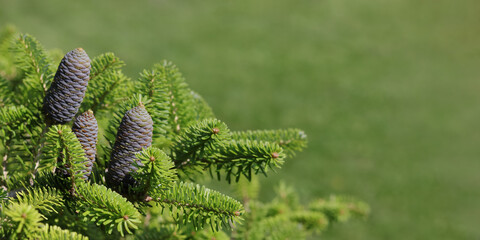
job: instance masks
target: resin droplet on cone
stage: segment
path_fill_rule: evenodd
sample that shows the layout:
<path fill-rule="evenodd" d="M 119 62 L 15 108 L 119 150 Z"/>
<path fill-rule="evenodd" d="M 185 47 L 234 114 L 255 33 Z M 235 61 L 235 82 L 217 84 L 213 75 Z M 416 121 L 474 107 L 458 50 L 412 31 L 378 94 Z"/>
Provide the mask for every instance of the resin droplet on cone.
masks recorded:
<path fill-rule="evenodd" d="M 43 110 L 47 118 L 57 124 L 63 124 L 71 121 L 76 114 L 83 100 L 90 76 L 90 70 L 91 68 L 90 59 L 85 51 L 81 48 L 74 49 L 65 55 L 60 64 L 51 85 L 46 94 L 43 105 Z"/>

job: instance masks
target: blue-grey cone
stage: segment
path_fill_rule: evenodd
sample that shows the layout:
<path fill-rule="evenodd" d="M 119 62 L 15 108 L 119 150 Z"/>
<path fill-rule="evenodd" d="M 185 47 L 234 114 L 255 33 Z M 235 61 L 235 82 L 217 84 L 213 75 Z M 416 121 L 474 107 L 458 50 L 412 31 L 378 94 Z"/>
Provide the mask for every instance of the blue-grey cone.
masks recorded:
<path fill-rule="evenodd" d="M 98 135 L 98 126 L 96 118 L 94 116 L 93 111 L 89 110 L 76 118 L 72 126 L 72 131 L 76 136 L 80 143 L 85 153 L 87 159 L 84 164 L 85 164 L 86 168 L 83 173 L 82 178 L 87 180 L 91 174 L 96 155 L 96 147 Z M 56 173 L 61 176 L 65 178 L 69 177 L 70 175 L 68 172 L 70 166 L 63 166 L 56 169 Z M 63 156 L 61 153 L 57 161 L 62 163 L 63 159 Z"/>
<path fill-rule="evenodd" d="M 43 110 L 47 118 L 51 120 L 56 124 L 63 124 L 71 121 L 76 114 L 83 100 L 88 84 L 91 66 L 90 59 L 85 51 L 81 48 L 78 48 L 66 54 L 59 65 L 53 81 L 45 96 L 43 106 Z"/>
<path fill-rule="evenodd" d="M 117 188 L 119 186 L 123 186 L 121 191 L 126 192 L 129 186 L 134 186 L 136 182 L 130 174 L 138 169 L 132 164 L 138 160 L 135 155 L 143 149 L 148 147 L 152 144 L 153 123 L 152 119 L 142 104 L 127 111 L 124 116 L 120 124 L 112 151 L 107 174 L 106 177 L 107 184 L 111 187 Z"/>
<path fill-rule="evenodd" d="M 83 175 L 83 179 L 88 179 L 91 174 L 96 155 L 96 148 L 98 133 L 98 126 L 96 118 L 94 116 L 93 111 L 89 110 L 76 118 L 72 126 L 72 130 L 76 136 L 85 152 L 87 160 L 85 163 L 86 169 Z"/>

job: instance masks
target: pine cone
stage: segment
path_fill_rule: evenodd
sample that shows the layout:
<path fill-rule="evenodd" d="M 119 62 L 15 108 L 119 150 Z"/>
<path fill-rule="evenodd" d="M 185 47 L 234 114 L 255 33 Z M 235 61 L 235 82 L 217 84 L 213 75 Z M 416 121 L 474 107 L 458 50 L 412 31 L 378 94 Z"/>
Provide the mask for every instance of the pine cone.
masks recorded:
<path fill-rule="evenodd" d="M 77 137 L 85 152 L 87 159 L 85 165 L 87 168 L 84 174 L 83 178 L 88 179 L 91 174 L 93 165 L 95 161 L 96 153 L 96 149 L 98 130 L 98 126 L 97 121 L 94 116 L 93 111 L 89 110 L 88 111 L 77 117 L 73 123 L 72 130 Z"/>
<path fill-rule="evenodd" d="M 76 114 L 83 100 L 89 79 L 91 65 L 90 64 L 90 60 L 86 52 L 82 48 L 78 48 L 71 51 L 65 55 L 61 62 L 55 75 L 54 80 L 47 92 L 44 101 L 43 110 L 48 119 L 52 120 L 55 124 L 63 124 L 71 121 Z"/>
<path fill-rule="evenodd" d="M 150 146 L 152 142 L 153 123 L 152 119 L 142 104 L 127 111 L 124 116 L 118 130 L 115 142 L 113 147 L 109 164 L 109 168 L 106 177 L 107 184 L 112 187 L 122 186 L 121 192 L 127 193 L 129 186 L 135 186 L 136 184 L 135 180 L 128 174 L 137 170 L 136 166 L 133 166 L 133 162 L 137 160 L 135 154 Z"/>

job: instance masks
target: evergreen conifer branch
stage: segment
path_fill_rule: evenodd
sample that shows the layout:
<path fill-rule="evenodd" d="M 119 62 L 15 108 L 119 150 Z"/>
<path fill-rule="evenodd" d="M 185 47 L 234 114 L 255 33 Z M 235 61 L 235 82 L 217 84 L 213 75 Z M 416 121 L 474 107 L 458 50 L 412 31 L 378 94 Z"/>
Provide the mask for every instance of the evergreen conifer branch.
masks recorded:
<path fill-rule="evenodd" d="M 214 118 L 213 111 L 199 94 L 191 91 L 176 66 L 170 62 L 165 61 L 142 73 L 137 81 L 131 82 L 120 70 L 125 64 L 112 53 L 102 54 L 91 61 L 84 49 L 78 48 L 66 54 L 61 61 L 53 82 L 54 67 L 50 58 L 60 59 L 60 51 L 46 52 L 34 38 L 24 33 L 10 43 L 15 33 L 8 31 L 0 36 L 0 128 L 0 155 L 2 159 L 2 177 L 3 185 L 0 189 L 0 235 L 15 239 L 87 239 L 74 231 L 93 238 L 101 234 L 111 234 L 106 238 L 119 238 L 139 228 L 140 238 L 237 239 L 271 239 L 302 238 L 314 232 L 321 232 L 329 222 L 341 222 L 353 217 L 368 215 L 368 205 L 348 198 L 338 197 L 311 202 L 308 208 L 302 206 L 293 190 L 282 185 L 277 193 L 278 197 L 265 204 L 256 201 L 258 185 L 242 190 L 244 205 L 230 197 L 196 184 L 182 182 L 191 170 L 209 170 L 212 176 L 225 177 L 227 181 L 244 179 L 250 181 L 254 174 L 263 174 L 282 165 L 285 157 L 306 147 L 306 135 L 299 129 L 244 131 L 230 132 L 226 124 Z M 95 155 L 98 125 L 91 111 L 77 118 L 72 127 L 64 125 L 73 119 L 79 108 L 102 112 L 98 116 L 101 129 L 109 117 L 105 138 L 109 145 L 103 145 L 103 158 Z M 235 226 L 243 217 L 248 221 L 244 226 Z M 220 231 L 221 227 L 234 229 L 230 234 Z M 98 163 L 98 167 L 92 169 L 93 162 Z M 156 203 L 157 207 L 152 207 L 150 202 Z M 94 174 L 88 179 L 91 170 Z"/>
<path fill-rule="evenodd" d="M 303 226 L 298 224 L 291 219 L 285 215 L 277 215 L 279 216 L 265 218 L 257 222 L 257 224 L 240 239 L 246 239 L 250 240 L 261 239 L 270 239 L 274 240 L 291 239 L 306 239 L 307 235 Z"/>
<path fill-rule="evenodd" d="M 44 148 L 46 139 L 46 135 L 49 129 L 51 124 L 50 122 L 47 122 L 43 124 L 41 128 L 41 132 L 37 129 L 33 129 L 32 134 L 38 136 L 38 138 L 36 139 L 32 138 L 32 143 L 34 143 L 35 144 L 33 149 L 34 150 L 29 152 L 30 154 L 33 158 L 33 162 L 34 164 L 32 174 L 32 179 L 34 179 L 35 178 L 40 166 L 41 157 L 43 153 Z M 35 134 L 35 133 L 39 133 L 40 134 Z M 37 130 L 36 132 L 34 131 Z"/>
<path fill-rule="evenodd" d="M 153 147 L 149 147 L 136 154 L 136 156 L 139 162 L 134 162 L 134 166 L 139 169 L 131 174 L 139 184 L 134 190 L 139 193 L 143 193 L 149 196 L 154 195 L 159 195 L 170 188 L 174 183 L 177 178 L 175 169 L 173 169 L 174 165 L 170 158 L 160 149 Z"/>
<path fill-rule="evenodd" d="M 38 235 L 36 239 L 41 240 L 88 240 L 88 237 L 86 237 L 78 233 L 67 230 L 54 225 L 50 225 L 46 224 L 38 234 Z"/>
<path fill-rule="evenodd" d="M 182 128 L 187 126 L 192 121 L 196 118 L 195 110 L 193 106 L 194 101 L 189 88 L 177 67 L 172 62 L 164 61 L 160 64 L 156 64 L 152 71 L 144 71 L 140 79 L 140 86 L 137 91 L 152 98 L 155 104 L 156 114 L 159 114 L 158 123 L 158 134 L 166 130 L 169 134 L 169 138 L 173 140 L 173 135 L 180 133 Z M 168 127 L 166 126 L 165 121 L 166 114 L 168 111 Z"/>
<path fill-rule="evenodd" d="M 10 189 L 9 195 L 12 197 L 16 197 L 18 193 L 30 189 L 47 188 L 56 193 L 51 195 L 56 197 L 56 194 L 63 193 L 64 191 L 69 189 L 69 183 L 62 178 L 58 176 L 50 170 L 38 171 L 35 179 L 31 179 L 30 175 L 19 174 L 11 175 L 7 183 L 7 189 Z"/>
<path fill-rule="evenodd" d="M 21 89 L 25 99 L 21 102 L 25 104 L 29 103 L 25 100 L 30 100 L 30 105 L 34 105 L 38 110 L 41 106 L 42 101 L 46 94 L 49 85 L 53 77 L 52 65 L 45 52 L 45 51 L 35 38 L 27 34 L 21 34 L 17 39 L 13 47 L 13 51 L 15 52 L 17 66 L 25 72 L 26 76 Z"/>
<path fill-rule="evenodd" d="M 195 229 L 202 229 L 206 223 L 214 230 L 219 231 L 223 226 L 228 228 L 233 226 L 234 223 L 241 221 L 240 216 L 243 212 L 243 207 L 241 203 L 225 195 L 202 186 L 191 183 L 179 182 L 170 189 L 159 196 L 152 196 L 154 201 L 164 208 L 170 209 L 177 222 L 183 222 L 183 224 L 192 223 Z"/>
<path fill-rule="evenodd" d="M 63 197 L 56 189 L 48 187 L 40 187 L 36 188 L 27 188 L 23 191 L 18 192 L 12 202 L 17 202 L 17 203 L 30 205 L 34 207 L 39 211 L 43 213 L 58 213 L 58 209 L 64 206 L 63 203 Z"/>
<path fill-rule="evenodd" d="M 202 162 L 198 162 L 196 160 L 207 159 L 209 154 L 217 148 L 218 148 L 221 143 L 229 139 L 230 133 L 226 124 L 216 119 L 207 119 L 202 121 L 198 121 L 185 129 L 176 139 L 172 148 L 172 157 L 175 161 L 175 168 L 184 168 L 192 165 L 203 164 Z"/>
<path fill-rule="evenodd" d="M 282 148 L 275 143 L 245 140 L 235 141 L 232 140 L 227 142 L 214 151 L 208 158 L 202 159 L 203 162 L 210 171 L 215 170 L 219 179 L 221 175 L 221 170 L 223 170 L 227 181 L 231 182 L 233 176 L 238 183 L 241 176 L 243 175 L 250 180 L 252 176 L 252 172 L 256 174 L 260 173 L 267 175 L 269 169 L 279 168 L 283 163 L 285 155 Z"/>
<path fill-rule="evenodd" d="M 104 186 L 95 184 L 91 185 L 84 183 L 79 183 L 77 186 L 77 192 L 81 201 L 78 201 L 79 207 L 84 218 L 87 221 L 95 222 L 99 226 L 105 226 L 107 234 L 111 234 L 116 229 L 123 237 L 126 232 L 132 235 L 132 229 L 138 229 L 137 224 L 141 223 L 140 214 L 133 204 L 123 197 L 110 189 L 108 189 Z"/>
<path fill-rule="evenodd" d="M 151 228 L 145 229 L 147 231 L 145 231 L 140 234 L 135 236 L 135 240 L 183 240 L 187 238 L 186 234 L 175 224 L 164 224 L 160 226 L 155 228 Z"/>
<path fill-rule="evenodd" d="M 137 91 L 147 96 L 152 100 L 152 104 L 147 104 L 147 109 L 151 114 L 154 121 L 154 138 L 158 138 L 160 136 L 165 135 L 172 132 L 171 126 L 169 121 L 171 104 L 170 103 L 170 98 L 169 91 L 167 83 L 167 77 L 171 77 L 165 69 L 157 65 L 156 65 L 150 70 L 145 70 L 140 74 L 139 83 Z"/>
<path fill-rule="evenodd" d="M 370 211 L 369 207 L 366 203 L 362 202 L 350 197 L 338 196 L 333 195 L 326 199 L 319 199 L 312 201 L 309 205 L 309 210 L 316 212 L 320 212 L 326 215 L 330 222 L 344 222 L 352 218 L 364 218 L 368 215 Z"/>
<path fill-rule="evenodd" d="M 8 174 L 7 165 L 9 157 L 9 154 L 11 154 L 11 150 L 15 150 L 15 146 L 11 146 L 13 142 L 14 144 L 16 139 L 13 138 L 19 138 L 16 136 L 25 130 L 25 126 L 30 123 L 31 116 L 31 112 L 27 108 L 22 105 L 18 106 L 11 106 L 0 109 L 0 132 L 1 142 L 3 147 L 2 158 L 2 182 L 6 183 Z"/>
<path fill-rule="evenodd" d="M 19 106 L 7 106 L 1 109 L 0 110 L 0 128 L 10 132 L 13 133 L 17 132 L 19 129 L 22 130 L 22 126 L 28 125 L 31 117 L 31 113 L 26 107 L 22 105 L 17 105 Z"/>
<path fill-rule="evenodd" d="M 42 160 L 40 169 L 53 169 L 57 165 L 57 171 L 69 180 L 72 193 L 74 193 L 76 183 L 85 181 L 82 179 L 86 169 L 85 163 L 89 160 L 85 157 L 85 153 L 79 141 L 76 136 L 68 126 L 64 125 L 53 125 L 50 129 L 46 136 L 45 156 Z M 62 161 L 57 164 L 58 160 Z"/>
<path fill-rule="evenodd" d="M 119 98 L 119 96 L 112 96 L 116 93 L 122 93 L 121 96 L 128 96 L 129 91 L 121 86 L 129 80 L 121 71 L 121 67 L 125 65 L 119 58 L 112 53 L 105 53 L 93 59 L 90 66 L 92 66 L 90 75 L 89 86 L 82 104 L 82 112 L 91 109 L 94 113 L 99 110 L 105 108 L 113 103 L 115 98 Z M 122 87 L 121 91 L 117 90 Z"/>
<path fill-rule="evenodd" d="M 39 213 L 33 206 L 23 203 L 11 203 L 8 207 L 4 212 L 6 217 L 2 219 L 2 231 L 5 231 L 1 234 L 10 239 L 34 239 L 36 235 L 41 229 L 41 221 L 43 220 L 44 216 Z"/>
<path fill-rule="evenodd" d="M 329 220 L 328 219 L 323 213 L 319 212 L 315 212 L 302 210 L 303 211 L 296 211 L 288 215 L 289 219 L 294 222 L 302 225 L 305 229 L 309 231 L 313 231 L 317 233 L 319 233 L 323 231 L 327 228 L 329 224 Z"/>
<path fill-rule="evenodd" d="M 1 74 L 0 76 L 0 96 L 4 96 L 1 98 L 0 99 L 0 107 L 4 107 L 6 105 L 11 104 L 16 101 L 14 101 L 14 93 L 13 88 L 15 87 L 11 86 L 16 84 L 13 84 L 4 77 Z"/>
<path fill-rule="evenodd" d="M 252 130 L 244 131 L 238 131 L 232 132 L 232 138 L 236 140 L 240 140 L 244 139 L 277 143 L 281 147 L 282 147 L 287 155 L 294 155 L 296 151 L 301 151 L 306 147 L 307 143 L 307 135 L 302 130 L 298 129 L 280 129 L 278 130 L 258 130 L 250 131 Z"/>

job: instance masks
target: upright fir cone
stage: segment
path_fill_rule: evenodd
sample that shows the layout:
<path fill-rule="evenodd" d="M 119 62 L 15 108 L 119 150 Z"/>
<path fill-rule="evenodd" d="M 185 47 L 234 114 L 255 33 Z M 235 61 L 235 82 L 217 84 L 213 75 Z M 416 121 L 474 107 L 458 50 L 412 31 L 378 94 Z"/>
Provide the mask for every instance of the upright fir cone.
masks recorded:
<path fill-rule="evenodd" d="M 129 186 L 134 186 L 136 183 L 129 173 L 138 170 L 134 165 L 133 167 L 133 162 L 137 160 L 135 154 L 150 146 L 152 142 L 153 124 L 152 119 L 146 110 L 143 104 L 140 105 L 127 111 L 124 116 L 120 124 L 112 151 L 108 171 L 106 175 L 107 184 L 112 187 L 123 186 L 121 190 L 125 193 L 127 192 Z"/>
<path fill-rule="evenodd" d="M 60 64 L 56 73 L 53 81 L 45 96 L 43 106 L 43 110 L 48 119 L 52 120 L 55 124 L 63 124 L 71 121 L 76 114 L 83 100 L 88 84 L 91 66 L 90 59 L 85 51 L 81 48 L 74 49 L 65 55 Z"/>
<path fill-rule="evenodd" d="M 84 150 L 87 160 L 85 163 L 85 165 L 87 168 L 83 176 L 84 179 L 87 180 L 91 174 L 93 165 L 95 161 L 96 153 L 96 148 L 98 132 L 98 126 L 97 121 L 92 111 L 88 109 L 88 111 L 77 117 L 73 123 L 72 130 L 78 139 Z"/>
<path fill-rule="evenodd" d="M 83 174 L 82 178 L 87 180 L 91 174 L 96 155 L 96 148 L 98 132 L 98 126 L 96 118 L 94 116 L 93 111 L 89 110 L 76 118 L 74 122 L 72 127 L 72 131 L 76 136 L 80 143 L 85 153 L 87 159 L 85 163 L 86 169 Z M 57 168 L 56 170 L 57 174 L 66 178 L 70 176 L 68 172 L 69 166 L 63 166 L 63 168 Z M 63 155 L 60 155 L 57 161 L 62 163 L 63 159 Z"/>

